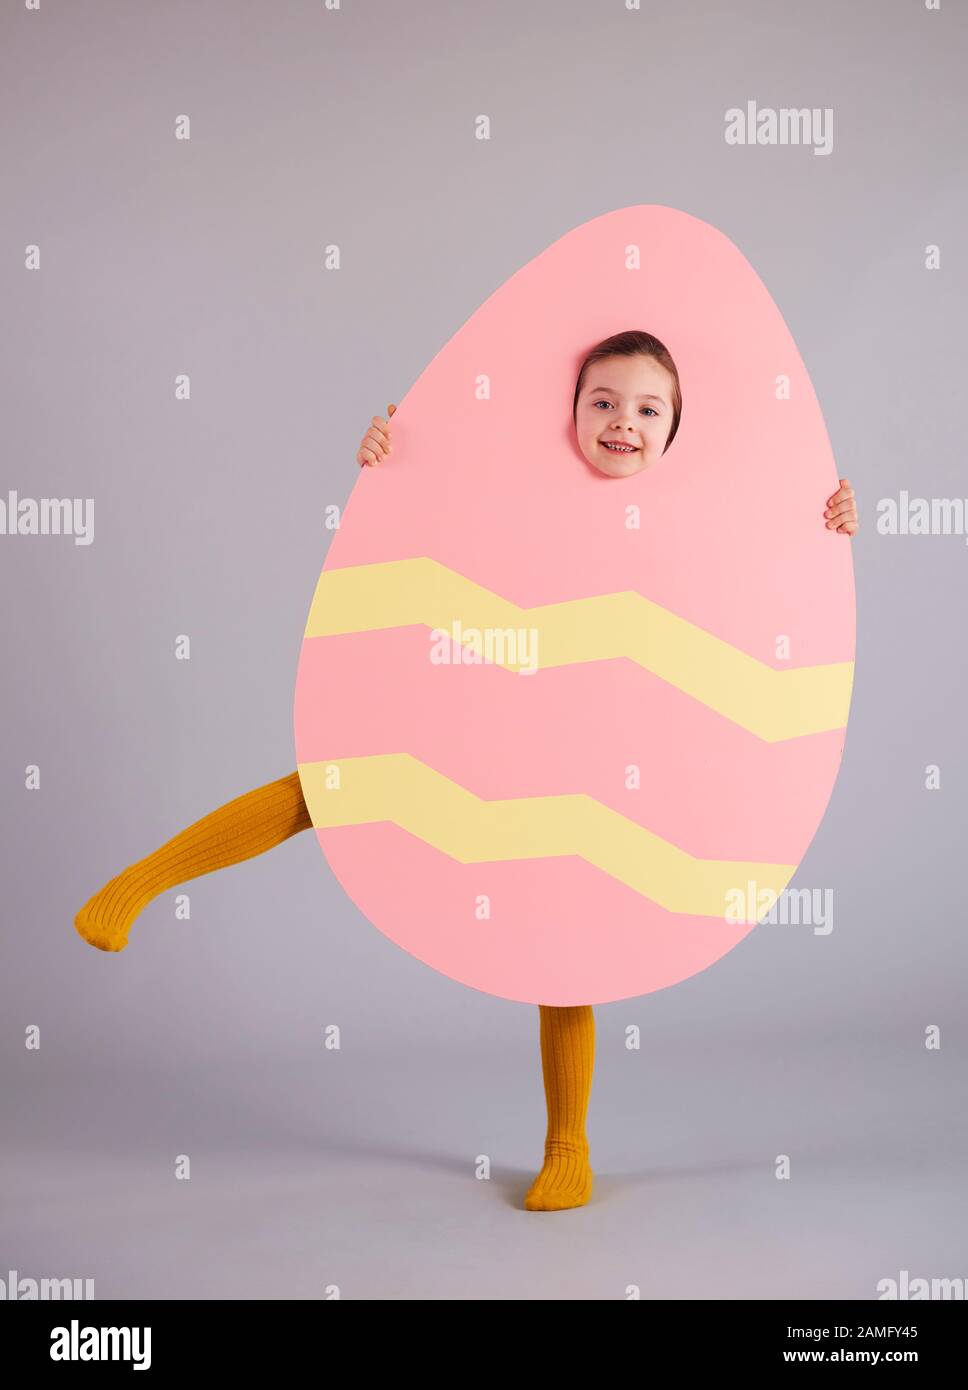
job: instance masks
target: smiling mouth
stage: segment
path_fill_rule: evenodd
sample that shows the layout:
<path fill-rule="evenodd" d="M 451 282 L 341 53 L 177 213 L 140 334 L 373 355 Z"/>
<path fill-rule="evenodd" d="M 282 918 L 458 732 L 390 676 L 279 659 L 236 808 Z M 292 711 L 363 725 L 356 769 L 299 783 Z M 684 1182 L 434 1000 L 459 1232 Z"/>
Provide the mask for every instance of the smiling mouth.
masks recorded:
<path fill-rule="evenodd" d="M 637 452 L 638 446 L 632 446 L 627 444 L 608 441 L 602 441 L 603 447 L 612 452 L 619 453 Z"/>

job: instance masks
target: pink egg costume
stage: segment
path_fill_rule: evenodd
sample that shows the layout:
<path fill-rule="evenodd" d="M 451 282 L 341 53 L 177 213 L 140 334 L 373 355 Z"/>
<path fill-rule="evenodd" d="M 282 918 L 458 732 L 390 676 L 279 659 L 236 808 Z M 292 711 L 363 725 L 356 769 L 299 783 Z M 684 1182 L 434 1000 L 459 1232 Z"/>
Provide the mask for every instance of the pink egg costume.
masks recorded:
<path fill-rule="evenodd" d="M 635 206 L 599 216 L 563 236 L 498 288 L 425 368 L 393 417 L 394 456 L 380 470 L 363 469 L 332 541 L 312 603 L 297 674 L 294 720 L 298 775 L 318 839 L 337 878 L 364 914 L 389 938 L 446 976 L 507 999 L 561 1006 L 608 1002 L 664 988 L 707 968 L 753 929 L 759 909 L 738 920 L 729 903 L 783 892 L 808 848 L 830 798 L 842 754 L 854 669 L 854 597 L 851 549 L 819 517 L 839 481 L 822 414 L 801 356 L 770 294 L 739 250 L 711 225 L 671 207 Z M 576 374 L 589 347 L 628 327 L 655 333 L 677 362 L 684 402 L 679 433 L 659 464 L 625 479 L 605 478 L 582 458 L 570 417 Z"/>

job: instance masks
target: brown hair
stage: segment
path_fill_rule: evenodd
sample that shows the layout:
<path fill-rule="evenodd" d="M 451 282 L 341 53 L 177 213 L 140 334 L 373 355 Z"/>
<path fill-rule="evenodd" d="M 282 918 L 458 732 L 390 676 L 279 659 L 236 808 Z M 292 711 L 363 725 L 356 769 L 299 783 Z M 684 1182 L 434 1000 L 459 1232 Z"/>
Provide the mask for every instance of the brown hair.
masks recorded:
<path fill-rule="evenodd" d="M 681 415 L 682 399 L 678 371 L 671 355 L 663 343 L 651 334 L 636 330 L 627 330 L 600 341 L 586 356 L 580 369 L 575 390 L 573 409 L 573 421 L 577 416 L 577 404 L 587 370 L 592 364 L 606 357 L 642 355 L 653 358 L 670 373 L 673 380 L 672 398 L 673 421 L 663 452 L 668 449 L 677 431 Z"/>

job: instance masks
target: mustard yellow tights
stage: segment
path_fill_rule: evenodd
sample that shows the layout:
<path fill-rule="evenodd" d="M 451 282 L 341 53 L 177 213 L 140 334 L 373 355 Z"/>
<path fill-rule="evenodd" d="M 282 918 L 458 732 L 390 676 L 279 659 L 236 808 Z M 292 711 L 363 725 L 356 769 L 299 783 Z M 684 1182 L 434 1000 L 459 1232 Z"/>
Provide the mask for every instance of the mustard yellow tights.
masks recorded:
<path fill-rule="evenodd" d="M 312 825 L 297 771 L 240 796 L 185 829 L 147 857 L 130 866 L 100 889 L 75 916 L 75 928 L 88 943 L 107 952 L 126 948 L 130 929 L 139 912 L 156 896 L 184 882 L 258 855 Z M 593 1173 L 589 1165 L 585 1123 L 593 1075 L 595 1038 L 592 1006 L 563 1007 L 540 1005 L 540 1044 L 547 1109 L 547 1127 L 543 1166 L 524 1198 L 527 1210 L 557 1210 L 584 1205 L 591 1196 Z"/>

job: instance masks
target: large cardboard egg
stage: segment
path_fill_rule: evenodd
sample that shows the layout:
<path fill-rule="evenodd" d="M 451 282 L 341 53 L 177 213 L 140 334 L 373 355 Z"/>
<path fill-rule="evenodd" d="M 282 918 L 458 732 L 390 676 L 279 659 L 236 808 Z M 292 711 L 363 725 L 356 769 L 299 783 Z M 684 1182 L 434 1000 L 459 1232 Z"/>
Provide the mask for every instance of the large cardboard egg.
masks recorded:
<path fill-rule="evenodd" d="M 820 408 L 800 354 L 775 302 L 742 253 L 715 227 L 676 209 L 649 205 L 618 209 L 573 229 L 503 283 L 426 366 L 393 415 L 390 459 L 360 470 L 313 595 L 298 668 L 294 713 L 297 767 L 317 837 L 334 874 L 359 909 L 384 935 L 445 976 L 506 999 L 563 1006 L 609 1002 L 667 987 L 712 965 L 753 929 L 767 902 L 790 884 L 826 809 L 842 755 L 852 685 L 855 615 L 851 541 L 824 525 L 823 509 L 839 480 Z M 628 328 L 651 332 L 667 345 L 679 368 L 684 407 L 677 436 L 659 463 L 627 479 L 606 477 L 585 462 L 575 439 L 571 408 L 579 364 L 597 341 Z M 737 892 L 757 907 L 736 918 Z"/>

